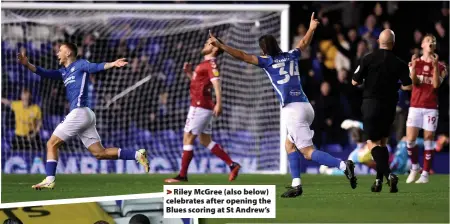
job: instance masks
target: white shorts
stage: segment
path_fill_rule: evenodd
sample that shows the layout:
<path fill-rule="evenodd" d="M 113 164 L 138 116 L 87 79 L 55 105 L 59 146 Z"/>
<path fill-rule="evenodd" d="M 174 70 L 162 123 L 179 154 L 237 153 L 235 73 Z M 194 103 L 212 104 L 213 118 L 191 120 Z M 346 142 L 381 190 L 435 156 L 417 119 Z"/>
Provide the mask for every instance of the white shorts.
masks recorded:
<path fill-rule="evenodd" d="M 82 141 L 85 147 L 89 147 L 91 145 L 97 142 L 101 141 L 100 137 L 96 129 L 96 118 L 94 112 L 90 109 L 86 107 L 81 107 L 73 110 L 65 117 L 64 121 L 59 124 L 56 128 L 53 134 L 58 137 L 64 141 L 66 141 L 73 137 L 77 135 Z"/>
<path fill-rule="evenodd" d="M 198 135 L 202 133 L 211 135 L 212 131 L 213 110 L 204 109 L 204 108 L 190 106 L 185 126 L 184 131 L 185 132 L 190 132 L 195 135 Z"/>
<path fill-rule="evenodd" d="M 427 131 L 431 131 L 433 132 L 437 130 L 438 116 L 439 114 L 437 109 L 433 109 L 419 108 L 410 107 L 409 110 L 407 121 L 407 127 L 415 127 L 420 128 Z"/>
<path fill-rule="evenodd" d="M 283 107 L 281 112 L 286 126 L 287 132 L 287 137 L 290 141 L 296 145 L 297 149 L 301 149 L 313 145 L 312 139 L 314 135 L 314 131 L 310 129 L 310 125 L 311 125 L 314 119 L 314 111 L 310 103 L 304 102 L 297 102 L 288 104 L 284 107 Z"/>

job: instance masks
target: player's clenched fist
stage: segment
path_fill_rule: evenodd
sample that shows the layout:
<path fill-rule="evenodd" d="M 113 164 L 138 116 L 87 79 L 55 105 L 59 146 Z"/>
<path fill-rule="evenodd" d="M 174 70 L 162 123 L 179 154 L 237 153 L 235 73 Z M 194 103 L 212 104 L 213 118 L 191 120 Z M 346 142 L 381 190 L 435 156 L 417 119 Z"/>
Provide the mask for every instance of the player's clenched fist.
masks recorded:
<path fill-rule="evenodd" d="M 17 60 L 18 60 L 20 64 L 25 65 L 29 64 L 28 63 L 28 59 L 27 56 L 23 53 L 18 53 L 17 56 Z"/>
<path fill-rule="evenodd" d="M 189 74 L 192 73 L 192 64 L 188 62 L 185 62 L 183 66 L 183 70 L 184 72 Z"/>
<path fill-rule="evenodd" d="M 413 67 L 414 68 L 416 64 L 416 62 L 418 59 L 416 54 L 413 54 L 411 60 L 412 61 L 408 63 L 409 67 Z"/>
<path fill-rule="evenodd" d="M 309 29 L 312 30 L 316 30 L 317 26 L 321 23 L 316 19 L 314 19 L 314 13 L 315 15 L 314 11 L 311 16 L 310 24 Z"/>
<path fill-rule="evenodd" d="M 438 65 L 439 60 L 439 56 L 435 53 L 433 57 L 431 57 L 432 59 L 432 63 L 434 67 L 437 67 Z"/>

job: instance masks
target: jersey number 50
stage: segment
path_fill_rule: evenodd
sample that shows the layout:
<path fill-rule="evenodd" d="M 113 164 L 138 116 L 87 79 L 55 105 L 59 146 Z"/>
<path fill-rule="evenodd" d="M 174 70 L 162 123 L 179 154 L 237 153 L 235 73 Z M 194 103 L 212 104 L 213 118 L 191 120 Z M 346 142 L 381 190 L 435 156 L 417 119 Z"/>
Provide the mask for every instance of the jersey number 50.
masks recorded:
<path fill-rule="evenodd" d="M 278 84 L 284 84 L 288 82 L 289 82 L 291 76 L 299 76 L 299 73 L 297 65 L 296 67 L 294 61 L 290 61 L 289 66 L 289 72 L 287 71 L 285 71 L 286 65 L 285 67 L 285 62 L 274 64 L 271 66 L 274 68 L 279 68 L 279 74 L 282 76 L 284 76 L 284 79 L 277 81 Z"/>

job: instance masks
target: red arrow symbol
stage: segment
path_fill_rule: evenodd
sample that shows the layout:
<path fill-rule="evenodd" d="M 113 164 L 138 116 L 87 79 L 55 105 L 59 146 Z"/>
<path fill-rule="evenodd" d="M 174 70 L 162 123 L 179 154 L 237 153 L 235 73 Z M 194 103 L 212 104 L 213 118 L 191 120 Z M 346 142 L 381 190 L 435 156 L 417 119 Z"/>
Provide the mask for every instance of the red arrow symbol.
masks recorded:
<path fill-rule="evenodd" d="M 172 191 L 171 190 L 167 190 L 167 194 L 172 194 Z"/>

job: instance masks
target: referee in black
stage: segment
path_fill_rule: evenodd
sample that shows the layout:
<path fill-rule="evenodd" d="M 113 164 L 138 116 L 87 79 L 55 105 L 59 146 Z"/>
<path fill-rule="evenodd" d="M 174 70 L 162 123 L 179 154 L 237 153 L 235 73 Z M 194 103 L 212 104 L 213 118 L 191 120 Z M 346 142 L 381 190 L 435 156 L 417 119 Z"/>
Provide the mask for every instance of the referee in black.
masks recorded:
<path fill-rule="evenodd" d="M 352 83 L 354 86 L 363 84 L 363 102 L 361 107 L 363 120 L 363 127 L 367 140 L 368 149 L 371 149 L 371 154 L 376 163 L 376 169 L 377 173 L 376 180 L 371 188 L 372 192 L 380 192 L 382 188 L 383 176 L 386 177 L 392 193 L 398 192 L 397 184 L 399 178 L 391 172 L 389 165 L 389 153 L 386 147 L 391 127 L 395 117 L 396 107 L 398 100 L 399 81 L 401 81 L 403 90 L 411 90 L 412 86 L 409 69 L 407 64 L 394 55 L 392 49 L 395 43 L 395 35 L 392 30 L 387 29 L 381 32 L 378 40 L 379 48 L 373 52 L 364 56 L 361 60 L 359 65 L 354 73 Z"/>

